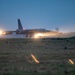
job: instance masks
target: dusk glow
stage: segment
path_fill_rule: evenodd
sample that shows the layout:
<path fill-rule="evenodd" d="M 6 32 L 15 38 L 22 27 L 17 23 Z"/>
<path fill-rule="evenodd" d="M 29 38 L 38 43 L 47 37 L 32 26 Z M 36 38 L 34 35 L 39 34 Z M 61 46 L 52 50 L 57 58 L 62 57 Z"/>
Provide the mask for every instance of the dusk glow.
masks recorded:
<path fill-rule="evenodd" d="M 0 15 L 1 13 L 0 18 L 0 27 L 1 29 L 10 30 L 16 30 L 17 28 L 17 19 L 20 18 L 22 22 L 23 27 L 27 29 L 34 29 L 43 28 L 51 30 L 56 30 L 54 29 L 58 27 L 59 29 L 59 31 L 68 32 L 72 31 L 72 32 L 74 31 L 75 33 L 75 0 L 0 0 Z"/>

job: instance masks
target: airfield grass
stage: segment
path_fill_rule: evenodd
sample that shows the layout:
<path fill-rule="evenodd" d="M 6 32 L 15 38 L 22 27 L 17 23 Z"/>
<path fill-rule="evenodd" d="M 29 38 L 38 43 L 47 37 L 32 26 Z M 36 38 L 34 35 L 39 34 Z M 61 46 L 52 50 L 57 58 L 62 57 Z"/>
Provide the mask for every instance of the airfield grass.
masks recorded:
<path fill-rule="evenodd" d="M 0 39 L 0 75 L 75 75 L 75 65 L 71 64 L 68 60 L 68 59 L 72 59 L 75 63 L 75 38 L 71 38 L 57 39 L 53 38 L 55 39 L 51 39 L 47 38 L 49 39 L 38 39 L 40 40 L 36 39 L 35 40 L 33 39 Z M 38 64 L 33 60 L 30 54 L 34 54 L 36 58 L 41 62 Z M 30 62 L 27 61 L 30 60 Z"/>

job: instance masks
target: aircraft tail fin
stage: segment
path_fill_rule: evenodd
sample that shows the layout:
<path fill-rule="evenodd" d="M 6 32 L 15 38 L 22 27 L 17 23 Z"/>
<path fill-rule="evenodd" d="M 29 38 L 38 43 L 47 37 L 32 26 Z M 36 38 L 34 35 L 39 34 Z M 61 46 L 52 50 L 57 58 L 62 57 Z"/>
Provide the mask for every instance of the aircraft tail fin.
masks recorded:
<path fill-rule="evenodd" d="M 18 30 L 23 30 L 23 29 L 20 19 L 18 19 Z"/>

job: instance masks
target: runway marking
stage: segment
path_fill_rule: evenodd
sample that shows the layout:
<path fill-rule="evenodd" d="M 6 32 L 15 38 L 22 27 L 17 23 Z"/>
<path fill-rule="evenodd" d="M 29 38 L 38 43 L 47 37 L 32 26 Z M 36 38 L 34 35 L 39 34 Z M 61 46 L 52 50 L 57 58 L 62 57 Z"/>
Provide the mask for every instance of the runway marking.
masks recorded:
<path fill-rule="evenodd" d="M 69 58 L 69 62 L 74 65 L 74 62 L 70 59 Z"/>
<path fill-rule="evenodd" d="M 26 55 L 26 60 L 27 58 L 28 62 L 32 64 L 32 63 Z"/>
<path fill-rule="evenodd" d="M 40 63 L 32 53 L 31 56 L 34 60 L 35 62 L 39 64 Z"/>

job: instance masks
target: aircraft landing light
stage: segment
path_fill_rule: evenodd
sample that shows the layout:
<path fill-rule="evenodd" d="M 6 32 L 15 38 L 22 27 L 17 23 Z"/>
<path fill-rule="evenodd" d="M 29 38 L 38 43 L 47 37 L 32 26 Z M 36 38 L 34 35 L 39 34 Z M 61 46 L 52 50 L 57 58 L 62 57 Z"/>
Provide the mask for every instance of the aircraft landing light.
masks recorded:
<path fill-rule="evenodd" d="M 2 29 L 1 31 L 0 29 L 0 35 L 4 34 L 3 33 Z"/>
<path fill-rule="evenodd" d="M 5 32 L 1 33 L 4 35 L 7 33 Z"/>
<path fill-rule="evenodd" d="M 38 38 L 44 35 L 41 33 L 36 33 L 38 34 L 34 34 L 34 38 Z"/>

